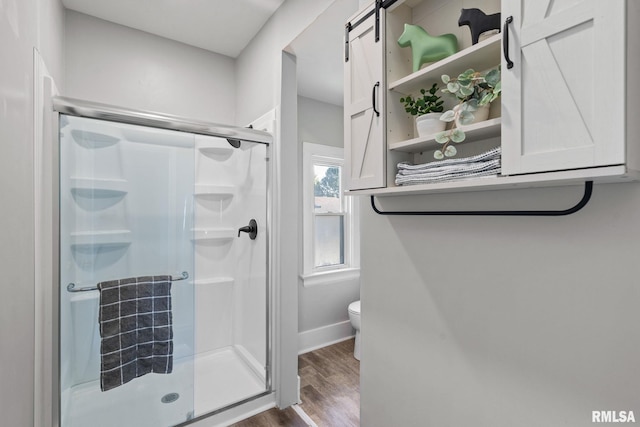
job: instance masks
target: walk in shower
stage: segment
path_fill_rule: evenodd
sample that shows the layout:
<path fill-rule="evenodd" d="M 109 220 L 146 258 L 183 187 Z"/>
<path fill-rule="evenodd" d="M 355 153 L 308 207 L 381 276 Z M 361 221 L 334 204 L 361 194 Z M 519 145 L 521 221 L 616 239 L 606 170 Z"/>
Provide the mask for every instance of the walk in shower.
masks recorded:
<path fill-rule="evenodd" d="M 179 425 L 271 392 L 269 311 L 268 214 L 269 175 L 268 166 L 270 135 L 263 132 L 212 125 L 60 98 L 54 102 L 59 125 L 59 388 L 59 420 L 61 427 L 154 427 Z M 136 323 L 134 335 L 120 329 L 116 352 L 104 345 L 99 319 L 105 323 L 105 288 L 117 283 L 153 281 L 161 275 L 169 286 L 167 305 L 161 308 L 168 324 L 159 324 L 159 294 L 154 293 L 151 317 L 154 331 L 163 326 L 164 373 L 154 372 L 123 380 L 128 364 L 122 354 L 136 350 L 137 363 L 144 359 L 142 327 Z M 119 287 L 122 299 L 116 302 L 121 329 L 125 318 L 141 319 L 141 293 L 127 303 Z M 114 371 L 104 363 L 107 354 L 117 353 L 121 364 L 116 387 L 104 387 L 104 380 Z M 154 351 L 158 351 L 158 336 L 153 336 Z"/>

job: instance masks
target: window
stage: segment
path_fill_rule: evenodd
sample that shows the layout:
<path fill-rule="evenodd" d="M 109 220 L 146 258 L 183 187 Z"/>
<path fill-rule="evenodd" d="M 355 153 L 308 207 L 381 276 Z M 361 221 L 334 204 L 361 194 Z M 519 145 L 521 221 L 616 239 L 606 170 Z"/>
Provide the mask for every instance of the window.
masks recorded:
<path fill-rule="evenodd" d="M 302 276 L 306 285 L 347 279 L 358 276 L 359 256 L 355 207 L 353 198 L 344 196 L 343 157 L 343 149 L 311 143 L 303 143 L 303 219 L 304 263 Z"/>

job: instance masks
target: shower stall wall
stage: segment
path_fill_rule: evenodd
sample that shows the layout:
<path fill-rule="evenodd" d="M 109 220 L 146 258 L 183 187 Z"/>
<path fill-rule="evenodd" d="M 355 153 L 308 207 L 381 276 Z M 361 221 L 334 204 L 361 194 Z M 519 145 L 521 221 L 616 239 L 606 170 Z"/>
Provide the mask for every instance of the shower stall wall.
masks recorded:
<path fill-rule="evenodd" d="M 60 229 L 59 242 L 59 422 L 62 427 L 173 426 L 190 422 L 271 392 L 268 261 L 268 156 L 270 137 L 267 133 L 208 124 L 59 98 L 54 104 L 59 116 L 59 158 Z M 170 275 L 172 367 L 169 373 L 148 373 L 107 391 L 100 391 L 102 353 L 99 320 L 101 292 L 96 285 L 114 280 L 159 275 Z M 120 318 L 131 317 L 125 301 L 117 303 Z M 127 347 L 119 355 L 145 344 L 137 341 Z"/>

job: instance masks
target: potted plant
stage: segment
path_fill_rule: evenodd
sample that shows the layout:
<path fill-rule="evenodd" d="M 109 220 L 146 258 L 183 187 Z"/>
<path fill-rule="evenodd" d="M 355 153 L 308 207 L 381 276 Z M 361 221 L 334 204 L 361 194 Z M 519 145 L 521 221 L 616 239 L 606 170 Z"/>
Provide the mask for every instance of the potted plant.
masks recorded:
<path fill-rule="evenodd" d="M 478 72 L 472 69 L 468 69 L 456 78 L 452 78 L 446 74 L 442 75 L 442 81 L 448 86 L 441 92 L 453 94 L 460 101 L 454 108 L 443 113 L 439 120 L 455 123 L 451 129 L 438 133 L 435 138 L 438 143 L 443 144 L 442 148 L 434 152 L 434 158 L 439 159 L 454 156 L 458 151 L 449 142 L 460 143 L 466 138 L 463 128 L 467 125 L 488 119 L 490 103 L 497 99 L 501 93 L 501 80 L 500 67 L 486 73 Z"/>
<path fill-rule="evenodd" d="M 444 130 L 447 124 L 439 119 L 444 109 L 441 96 L 436 95 L 439 89 L 435 82 L 429 90 L 421 89 L 420 92 L 421 96 L 414 98 L 410 95 L 400 98 L 400 102 L 404 104 L 406 112 L 416 117 L 416 128 L 420 137 L 431 135 Z"/>

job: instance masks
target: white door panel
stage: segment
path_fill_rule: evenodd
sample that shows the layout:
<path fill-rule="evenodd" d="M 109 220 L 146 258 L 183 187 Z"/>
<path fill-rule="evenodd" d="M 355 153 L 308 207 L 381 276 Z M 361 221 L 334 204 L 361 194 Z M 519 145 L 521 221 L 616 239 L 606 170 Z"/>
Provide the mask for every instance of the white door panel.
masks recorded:
<path fill-rule="evenodd" d="M 345 148 L 346 169 L 348 181 L 347 188 L 351 190 L 384 187 L 386 175 L 385 161 L 386 157 L 384 116 L 385 101 L 384 103 L 385 82 L 383 73 L 384 55 L 384 36 L 375 42 L 375 15 L 371 17 L 353 29 L 349 34 L 349 59 L 345 64 Z M 384 27 L 384 10 L 381 10 L 381 31 Z"/>
<path fill-rule="evenodd" d="M 508 69 L 503 61 L 503 173 L 507 175 L 619 164 L 624 163 L 624 99 L 625 37 L 624 0 L 601 1 L 597 0 L 545 0 L 541 1 L 503 0 L 503 17 L 513 16 L 514 21 L 509 27 L 509 52 L 515 67 Z"/>

